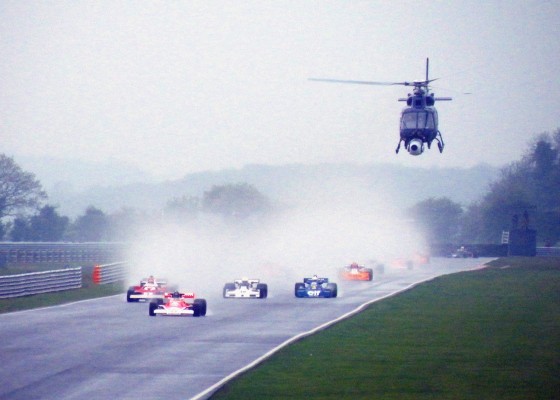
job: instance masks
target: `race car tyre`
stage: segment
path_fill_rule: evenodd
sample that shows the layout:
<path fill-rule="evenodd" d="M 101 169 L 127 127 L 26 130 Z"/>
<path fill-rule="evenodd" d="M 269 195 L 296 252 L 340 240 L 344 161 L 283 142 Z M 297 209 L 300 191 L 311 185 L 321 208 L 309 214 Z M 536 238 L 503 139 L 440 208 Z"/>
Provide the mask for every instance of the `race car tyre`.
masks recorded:
<path fill-rule="evenodd" d="M 192 305 L 193 313 L 193 317 L 200 317 L 200 304 L 196 303 Z"/>
<path fill-rule="evenodd" d="M 305 288 L 305 284 L 301 283 L 296 283 L 295 286 L 295 296 L 300 298 L 303 297 L 299 292 L 300 290 L 304 290 Z"/>
<path fill-rule="evenodd" d="M 198 315 L 196 315 L 196 310 L 194 316 L 205 316 L 206 314 L 207 308 L 207 304 L 205 299 L 195 299 L 194 302 L 193 308 L 196 306 L 198 309 Z"/>
<path fill-rule="evenodd" d="M 330 290 L 330 297 L 335 298 L 337 297 L 337 284 L 335 283 L 330 283 L 329 282 L 328 287 Z"/>
<path fill-rule="evenodd" d="M 373 277 L 373 269 L 369 269 L 369 268 L 367 269 L 368 273 L 368 280 L 371 281 L 372 281 Z"/>
<path fill-rule="evenodd" d="M 136 302 L 138 301 L 137 299 L 133 299 L 130 297 L 133 293 L 134 295 L 134 289 L 130 288 L 127 292 L 126 298 L 127 302 Z"/>
<path fill-rule="evenodd" d="M 267 284 L 258 284 L 257 286 L 257 290 L 259 290 L 260 296 L 259 298 L 263 299 L 267 298 L 267 293 L 268 291 Z"/>
<path fill-rule="evenodd" d="M 235 284 L 233 283 L 226 283 L 223 290 L 223 297 L 226 298 L 227 292 L 230 291 L 235 290 Z"/>
<path fill-rule="evenodd" d="M 158 308 L 158 304 L 154 302 L 150 302 L 149 307 L 149 316 L 156 316 L 155 312 L 154 311 Z"/>

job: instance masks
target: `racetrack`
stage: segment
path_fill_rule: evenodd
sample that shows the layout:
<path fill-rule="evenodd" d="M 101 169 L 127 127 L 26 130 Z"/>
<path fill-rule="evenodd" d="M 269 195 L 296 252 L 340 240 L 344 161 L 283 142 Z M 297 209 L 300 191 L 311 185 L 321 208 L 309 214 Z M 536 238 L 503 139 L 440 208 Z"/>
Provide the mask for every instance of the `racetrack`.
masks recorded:
<path fill-rule="evenodd" d="M 490 259 L 436 259 L 428 265 L 418 266 L 411 270 L 389 270 L 373 282 L 341 282 L 330 276 L 339 286 L 339 297 L 335 299 L 296 299 L 293 292 L 295 282 L 273 283 L 262 278 L 269 286 L 269 298 L 264 300 L 252 299 L 222 299 L 221 287 L 210 293 L 200 293 L 208 302 L 208 315 L 200 318 L 149 317 L 147 303 L 126 303 L 125 295 L 36 310 L 0 315 L 0 350 L 2 365 L 0 376 L 0 399 L 141 399 L 145 400 L 166 398 L 185 399 L 194 397 L 226 376 L 248 364 L 295 335 L 305 332 L 352 310 L 364 303 L 402 290 L 415 283 L 441 275 L 475 268 Z"/>

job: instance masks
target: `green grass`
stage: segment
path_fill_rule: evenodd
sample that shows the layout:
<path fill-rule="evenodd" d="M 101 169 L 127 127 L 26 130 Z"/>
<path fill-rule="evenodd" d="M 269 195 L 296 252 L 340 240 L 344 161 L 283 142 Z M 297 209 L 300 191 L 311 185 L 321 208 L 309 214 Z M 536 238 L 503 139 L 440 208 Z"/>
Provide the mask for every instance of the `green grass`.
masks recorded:
<path fill-rule="evenodd" d="M 560 399 L 560 259 L 506 258 L 491 263 L 491 268 L 441 277 L 394 297 L 374 304 L 363 312 L 316 335 L 304 339 L 282 350 L 270 359 L 224 387 L 213 396 L 212 400 L 231 399 L 465 399 Z"/>
<path fill-rule="evenodd" d="M 82 266 L 82 276 L 83 288 L 77 289 L 48 293 L 5 299 L 0 299 L 0 314 L 10 312 L 50 306 L 82 300 L 119 294 L 124 292 L 123 283 L 117 283 L 101 285 L 95 285 L 92 281 L 92 274 L 93 266 Z M 43 264 L 29 265 L 23 264 L 21 265 L 9 265 L 4 268 L 0 268 L 0 275 L 9 275 L 52 270 L 74 267 L 56 264 Z"/>

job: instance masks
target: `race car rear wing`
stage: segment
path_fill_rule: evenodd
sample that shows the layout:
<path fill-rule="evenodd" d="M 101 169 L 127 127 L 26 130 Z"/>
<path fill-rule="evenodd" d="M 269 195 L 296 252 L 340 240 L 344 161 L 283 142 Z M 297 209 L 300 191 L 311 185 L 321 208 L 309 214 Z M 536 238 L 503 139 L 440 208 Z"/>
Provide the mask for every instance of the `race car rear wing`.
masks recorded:
<path fill-rule="evenodd" d="M 328 278 L 304 278 L 303 281 L 305 284 L 309 284 L 315 281 L 316 282 L 319 284 L 327 283 L 329 282 Z"/>
<path fill-rule="evenodd" d="M 188 292 L 190 293 L 179 293 L 181 299 L 182 298 L 187 299 L 191 299 L 195 298 L 195 294 L 192 292 Z M 164 293 L 164 298 L 173 298 L 173 293 L 171 292 L 168 292 Z"/>
<path fill-rule="evenodd" d="M 153 282 L 156 284 L 161 287 L 161 286 L 165 286 L 167 285 L 167 281 L 165 280 L 161 280 L 157 279 Z M 140 281 L 140 286 L 143 286 L 148 283 L 148 280 L 146 279 L 144 279 Z"/>

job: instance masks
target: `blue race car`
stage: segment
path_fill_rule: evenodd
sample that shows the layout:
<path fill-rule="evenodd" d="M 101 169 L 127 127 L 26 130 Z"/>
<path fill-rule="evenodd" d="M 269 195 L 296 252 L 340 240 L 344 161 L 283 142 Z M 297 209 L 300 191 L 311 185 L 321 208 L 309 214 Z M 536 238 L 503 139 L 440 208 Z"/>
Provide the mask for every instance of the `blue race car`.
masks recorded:
<path fill-rule="evenodd" d="M 315 275 L 311 278 L 304 278 L 302 283 L 300 282 L 295 284 L 295 296 L 299 298 L 315 298 L 320 297 L 327 298 L 331 298 L 337 297 L 337 283 L 329 283 L 328 278 L 320 278 Z"/>

